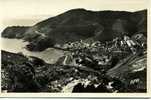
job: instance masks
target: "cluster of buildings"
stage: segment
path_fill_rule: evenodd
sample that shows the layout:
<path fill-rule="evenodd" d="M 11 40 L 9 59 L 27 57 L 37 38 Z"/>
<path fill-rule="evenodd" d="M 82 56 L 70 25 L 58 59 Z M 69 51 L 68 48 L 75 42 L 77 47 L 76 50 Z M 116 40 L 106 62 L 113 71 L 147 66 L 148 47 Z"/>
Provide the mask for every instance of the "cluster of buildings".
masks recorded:
<path fill-rule="evenodd" d="M 137 34 L 135 35 L 131 37 L 130 37 L 126 35 L 121 36 L 123 37 L 118 37 L 110 41 L 103 43 L 99 42 L 101 41 L 96 41 L 92 43 L 91 44 L 81 40 L 80 41 L 72 42 L 72 43 L 70 42 L 64 45 L 63 48 L 66 49 L 70 50 L 72 52 L 70 52 L 66 55 L 65 56 L 62 62 L 63 65 L 81 66 L 87 66 L 92 65 L 90 66 L 98 65 L 102 66 L 106 65 L 110 65 L 112 61 L 112 59 L 114 55 L 118 57 L 119 56 L 123 57 L 131 53 L 135 55 L 138 52 L 143 52 L 140 50 L 144 50 L 145 48 L 146 39 L 144 35 L 140 34 Z"/>

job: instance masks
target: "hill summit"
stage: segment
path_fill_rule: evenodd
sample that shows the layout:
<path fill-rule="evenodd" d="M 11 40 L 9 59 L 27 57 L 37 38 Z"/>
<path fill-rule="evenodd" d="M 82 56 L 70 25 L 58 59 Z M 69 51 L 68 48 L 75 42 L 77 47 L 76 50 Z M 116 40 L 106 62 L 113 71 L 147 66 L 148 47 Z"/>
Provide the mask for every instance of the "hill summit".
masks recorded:
<path fill-rule="evenodd" d="M 73 9 L 66 12 L 56 16 L 47 19 L 38 23 L 31 27 L 22 29 L 22 35 L 19 36 L 19 38 L 22 38 L 25 40 L 30 42 L 31 43 L 27 46 L 31 48 L 30 50 L 34 50 L 39 51 L 43 50 L 49 47 L 53 47 L 54 45 L 58 44 L 62 45 L 69 42 L 73 42 L 81 40 L 86 40 L 90 39 L 99 41 L 98 40 L 102 42 L 107 41 L 109 41 L 118 36 L 123 35 L 121 34 L 126 33 L 130 36 L 131 36 L 136 33 L 140 32 L 146 35 L 147 31 L 147 10 L 138 11 L 136 12 L 116 11 L 93 11 L 82 9 Z M 11 33 L 14 33 L 14 28 L 8 27 L 2 33 L 2 37 L 9 37 L 10 34 L 12 39 L 13 38 L 18 38 L 16 34 L 18 34 L 19 33 L 15 31 L 16 32 L 13 37 Z"/>

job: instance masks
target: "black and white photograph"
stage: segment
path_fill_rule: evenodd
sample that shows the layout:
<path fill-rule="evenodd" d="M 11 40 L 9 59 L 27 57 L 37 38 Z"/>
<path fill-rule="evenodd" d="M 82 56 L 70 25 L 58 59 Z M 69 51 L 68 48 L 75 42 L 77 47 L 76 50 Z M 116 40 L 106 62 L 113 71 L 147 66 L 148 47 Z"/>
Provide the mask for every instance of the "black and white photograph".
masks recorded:
<path fill-rule="evenodd" d="M 149 0 L 76 0 L 0 0 L 1 5 L 1 27 L 0 25 L 1 38 L 1 94 L 14 93 L 80 93 L 93 93 L 91 94 L 100 93 L 116 94 L 123 93 L 147 93 L 148 89 L 147 73 L 149 69 L 147 65 L 148 31 L 148 9 L 147 4 Z"/>

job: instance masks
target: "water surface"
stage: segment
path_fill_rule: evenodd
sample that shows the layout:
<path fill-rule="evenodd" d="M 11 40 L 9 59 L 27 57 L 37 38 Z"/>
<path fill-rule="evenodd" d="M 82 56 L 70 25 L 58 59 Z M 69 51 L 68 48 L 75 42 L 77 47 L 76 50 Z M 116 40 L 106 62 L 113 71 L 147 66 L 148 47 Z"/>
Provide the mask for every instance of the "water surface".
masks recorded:
<path fill-rule="evenodd" d="M 15 39 L 1 38 L 1 50 L 3 50 L 14 53 L 22 53 L 27 56 L 32 56 L 37 57 L 42 59 L 46 62 L 49 63 L 53 63 L 57 61 L 58 59 L 59 58 L 64 55 L 64 51 L 55 49 L 53 48 L 49 48 L 41 52 L 32 52 L 25 49 L 25 47 L 28 43 L 29 42 L 25 42 L 21 39 Z"/>

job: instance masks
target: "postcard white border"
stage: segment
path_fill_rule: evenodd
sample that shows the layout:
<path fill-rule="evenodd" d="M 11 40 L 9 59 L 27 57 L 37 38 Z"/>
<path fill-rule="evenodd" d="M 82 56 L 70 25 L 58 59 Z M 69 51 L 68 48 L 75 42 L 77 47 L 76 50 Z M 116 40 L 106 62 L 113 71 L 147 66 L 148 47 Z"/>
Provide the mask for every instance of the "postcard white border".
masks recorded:
<path fill-rule="evenodd" d="M 151 60 L 150 62 L 151 58 L 151 23 L 150 25 L 151 21 L 151 12 L 150 5 L 151 7 L 151 2 L 150 0 L 146 0 L 148 1 L 147 8 L 146 6 L 148 13 L 148 30 L 147 28 L 148 32 L 147 32 L 148 34 L 148 38 L 147 36 L 148 41 L 147 46 L 148 46 L 147 51 L 147 93 L 4 93 L 0 93 L 0 97 L 57 97 L 61 98 L 65 97 L 74 98 L 72 97 L 85 98 L 119 98 L 123 97 L 130 98 L 146 98 L 151 97 Z M 0 20 L 0 27 L 2 24 L 2 20 Z M 77 0 L 77 2 L 79 1 L 80 3 L 80 0 Z M 129 0 L 130 2 L 133 0 Z M 1 59 L 0 62 L 1 64 Z M 1 77 L 1 72 L 0 75 Z M 112 0 L 114 1 L 116 0 Z M 1 4 L 1 0 L 0 2 Z M 0 83 L 1 85 L 1 81 Z M 1 88 L 0 91 L 1 92 Z"/>

